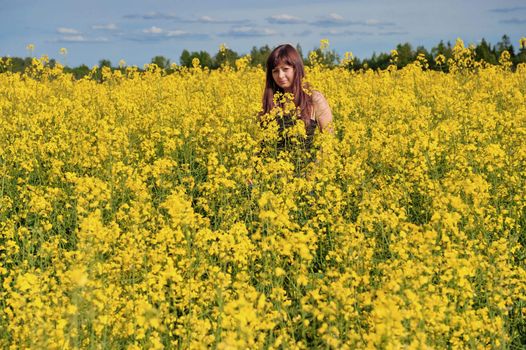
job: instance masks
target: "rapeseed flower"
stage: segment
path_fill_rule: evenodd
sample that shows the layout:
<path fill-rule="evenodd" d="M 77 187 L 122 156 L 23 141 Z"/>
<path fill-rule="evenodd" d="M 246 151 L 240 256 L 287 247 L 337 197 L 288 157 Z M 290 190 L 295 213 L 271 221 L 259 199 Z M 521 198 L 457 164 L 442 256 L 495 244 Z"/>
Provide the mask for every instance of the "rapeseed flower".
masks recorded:
<path fill-rule="evenodd" d="M 502 53 L 500 66 L 478 65 L 474 50 L 459 39 L 449 60 L 450 74 L 428 70 L 425 57 L 399 70 L 396 51 L 392 53 L 390 69 L 349 71 L 352 55 L 347 55 L 340 66 L 330 69 L 318 64 L 314 53 L 307 71 L 309 84 L 326 95 L 334 115 L 336 135 L 316 133 L 310 150 L 305 151 L 303 124 L 294 125 L 284 134 L 279 133 L 280 118 L 298 113 L 291 95 L 275 95 L 277 108 L 258 120 L 265 72 L 248 65 L 249 56 L 215 70 L 204 69 L 196 59 L 192 68 L 174 66 L 172 75 L 151 64 L 144 71 L 120 64 L 121 70 L 102 69 L 103 80 L 74 79 L 59 67 L 51 68 L 38 58 L 24 74 L 0 73 L 0 128 L 0 164 L 2 183 L 0 194 L 0 304 L 1 348 L 298 348 L 480 348 L 519 347 L 524 324 L 526 277 L 523 240 L 526 204 L 525 161 L 526 69 L 509 70 L 510 53 Z M 277 147 L 283 136 L 289 141 L 286 147 Z M 436 57 L 437 64 L 447 63 L 444 56 Z"/>

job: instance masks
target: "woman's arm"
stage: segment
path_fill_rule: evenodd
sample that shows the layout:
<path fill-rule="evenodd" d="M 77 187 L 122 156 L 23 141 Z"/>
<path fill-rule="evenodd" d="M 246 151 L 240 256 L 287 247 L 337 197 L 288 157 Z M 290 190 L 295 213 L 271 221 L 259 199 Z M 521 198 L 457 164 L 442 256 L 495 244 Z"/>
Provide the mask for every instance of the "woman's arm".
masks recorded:
<path fill-rule="evenodd" d="M 312 91 L 312 97 L 313 105 L 315 116 L 319 124 L 321 132 L 327 131 L 333 134 L 334 130 L 332 124 L 333 120 L 332 112 L 329 105 L 327 101 L 321 92 L 317 91 Z"/>

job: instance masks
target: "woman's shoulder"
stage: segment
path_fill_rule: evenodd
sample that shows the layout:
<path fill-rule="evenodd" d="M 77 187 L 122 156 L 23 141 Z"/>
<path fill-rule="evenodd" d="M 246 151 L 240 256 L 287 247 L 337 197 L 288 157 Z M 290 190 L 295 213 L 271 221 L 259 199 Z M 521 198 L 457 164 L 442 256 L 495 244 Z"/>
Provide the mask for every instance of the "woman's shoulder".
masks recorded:
<path fill-rule="evenodd" d="M 312 90 L 312 100 L 314 115 L 315 118 L 318 122 L 322 131 L 326 129 L 331 130 L 330 125 L 332 121 L 332 113 L 328 102 L 322 93 L 318 91 Z"/>
<path fill-rule="evenodd" d="M 316 90 L 312 90 L 311 93 L 311 97 L 314 103 L 315 102 L 321 102 L 325 100 L 325 98 L 323 94 L 320 91 Z"/>
<path fill-rule="evenodd" d="M 324 95 L 320 91 L 316 90 L 312 90 L 311 93 L 311 98 L 313 105 L 318 106 L 324 105 L 327 104 L 327 101 Z"/>

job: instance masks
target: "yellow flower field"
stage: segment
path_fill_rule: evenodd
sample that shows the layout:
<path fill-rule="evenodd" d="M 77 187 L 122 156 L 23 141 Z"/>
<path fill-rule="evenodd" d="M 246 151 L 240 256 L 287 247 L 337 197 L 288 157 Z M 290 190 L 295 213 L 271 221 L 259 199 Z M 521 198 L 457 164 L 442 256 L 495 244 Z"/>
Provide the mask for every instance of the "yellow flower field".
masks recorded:
<path fill-rule="evenodd" d="M 327 97 L 334 115 L 335 135 L 317 133 L 311 154 L 303 148 L 301 124 L 289 133 L 290 146 L 277 150 L 279 111 L 265 118 L 266 129 L 257 121 L 264 81 L 264 69 L 248 67 L 246 58 L 238 60 L 235 67 L 209 71 L 197 65 L 169 75 L 152 65 L 144 73 L 132 68 L 103 72 L 103 82 L 87 79 L 75 80 L 59 68 L 47 69 L 39 59 L 25 74 L 0 73 L 0 347 L 43 349 L 137 349 L 141 348 L 292 349 L 320 348 L 343 349 L 517 349 L 526 345 L 526 66 L 511 71 L 505 54 L 497 67 L 473 62 L 471 51 L 458 42 L 449 74 L 426 70 L 422 59 L 400 70 L 353 72 L 342 67 L 330 69 L 317 65 L 306 69 L 309 82 Z"/>

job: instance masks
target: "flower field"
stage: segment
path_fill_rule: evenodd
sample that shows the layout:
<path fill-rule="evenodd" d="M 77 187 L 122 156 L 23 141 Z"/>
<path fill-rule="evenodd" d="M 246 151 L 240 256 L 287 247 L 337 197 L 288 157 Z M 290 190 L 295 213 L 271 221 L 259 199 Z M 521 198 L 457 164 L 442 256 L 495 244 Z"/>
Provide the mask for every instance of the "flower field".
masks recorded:
<path fill-rule="evenodd" d="M 247 66 L 246 58 L 238 60 L 235 67 L 209 71 L 197 65 L 168 74 L 152 65 L 144 72 L 131 68 L 103 72 L 103 81 L 75 80 L 59 68 L 46 68 L 39 59 L 25 74 L 0 73 L 0 348 L 67 349 L 164 348 L 271 349 L 519 349 L 526 345 L 526 69 L 521 65 L 512 73 L 504 55 L 498 67 L 473 62 L 470 50 L 458 43 L 448 73 L 426 70 L 423 59 L 400 70 L 354 72 L 343 67 L 328 69 L 318 65 L 306 68 L 309 82 L 326 96 L 334 114 L 334 135 L 316 132 L 312 152 L 303 149 L 303 125 L 289 130 L 289 146 L 277 149 L 280 111 L 266 117 L 263 129 L 258 119 L 264 82 L 264 70 Z"/>

